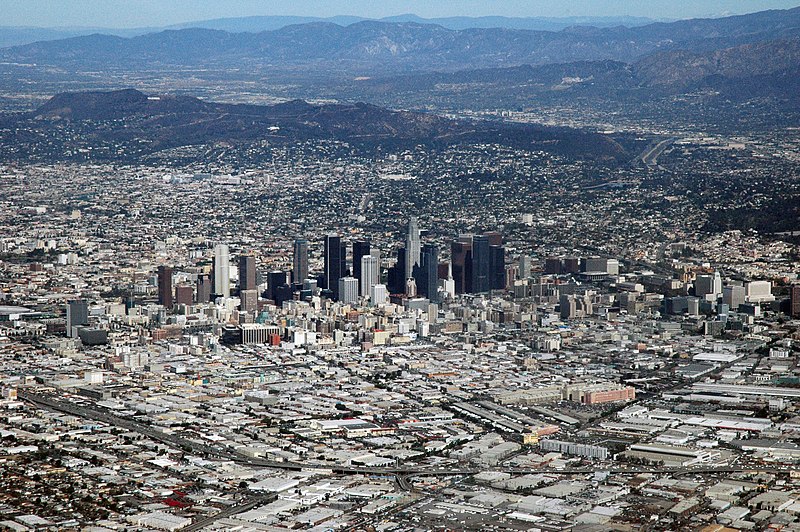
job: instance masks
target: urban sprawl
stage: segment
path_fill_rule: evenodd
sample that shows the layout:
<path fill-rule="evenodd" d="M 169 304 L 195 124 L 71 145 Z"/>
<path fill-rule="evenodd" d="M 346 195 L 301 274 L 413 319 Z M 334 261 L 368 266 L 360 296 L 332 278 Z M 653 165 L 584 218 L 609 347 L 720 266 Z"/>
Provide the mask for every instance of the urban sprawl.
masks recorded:
<path fill-rule="evenodd" d="M 698 212 L 667 192 L 641 188 L 631 179 L 595 191 L 595 203 L 550 210 L 550 200 L 571 197 L 569 188 L 528 191 L 477 183 L 478 199 L 466 208 L 447 193 L 448 182 L 415 175 L 419 156 L 409 151 L 376 164 L 294 154 L 264 170 L 239 172 L 97 165 L 41 165 L 0 167 L 5 194 L 0 200 L 0 454 L 0 530 L 376 530 L 447 529 L 528 530 L 800 530 L 800 369 L 797 365 L 800 286 L 793 245 L 752 231 L 702 233 L 691 229 Z M 541 154 L 510 155 L 485 146 L 498 171 L 523 159 L 542 168 L 559 166 Z M 644 196 L 677 209 L 672 221 L 654 219 Z M 403 198 L 419 187 L 434 193 L 425 209 Z M 445 164 L 468 164 L 468 152 L 445 154 Z M 396 195 L 391 203 L 380 195 L 379 182 Z M 501 210 L 492 203 L 503 194 L 512 197 Z M 643 205 L 638 213 L 624 215 L 632 203 Z"/>

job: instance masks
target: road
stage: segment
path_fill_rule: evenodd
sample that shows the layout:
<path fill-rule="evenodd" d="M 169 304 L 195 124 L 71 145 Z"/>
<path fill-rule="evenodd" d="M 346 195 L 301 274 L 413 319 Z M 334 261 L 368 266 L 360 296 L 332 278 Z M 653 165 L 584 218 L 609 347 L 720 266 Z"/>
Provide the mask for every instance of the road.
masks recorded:
<path fill-rule="evenodd" d="M 488 470 L 485 468 L 382 467 L 333 466 L 299 462 L 282 462 L 244 456 L 236 452 L 219 447 L 200 443 L 172 434 L 165 433 L 138 422 L 97 409 L 76 405 L 64 400 L 57 400 L 42 395 L 20 390 L 18 394 L 20 398 L 38 406 L 102 422 L 142 434 L 154 440 L 183 449 L 188 448 L 195 452 L 256 467 L 274 468 L 297 471 L 304 469 L 319 469 L 341 475 L 372 475 L 395 476 L 399 486 L 410 489 L 409 477 L 440 477 L 475 474 Z M 542 469 L 502 467 L 488 468 L 495 471 L 516 475 L 543 473 L 554 475 L 573 475 L 592 474 L 596 472 L 606 472 L 610 474 L 632 474 L 649 473 L 674 475 L 746 472 L 757 472 L 780 473 L 786 471 L 778 467 L 756 466 L 728 467 L 671 468 L 663 467 L 616 467 L 605 469 L 592 468 Z"/>
<path fill-rule="evenodd" d="M 276 500 L 277 494 L 271 494 L 267 496 L 260 496 L 252 497 L 236 505 L 232 506 L 213 515 L 196 521 L 190 525 L 181 529 L 182 530 L 188 532 L 198 531 L 208 526 L 221 519 L 227 518 L 240 513 L 246 512 L 260 506 L 267 504 Z"/>
<path fill-rule="evenodd" d="M 657 166 L 658 157 L 664 152 L 667 147 L 677 140 L 675 137 L 671 137 L 660 142 L 651 148 L 645 150 L 638 158 L 641 159 L 644 164 L 651 168 L 653 168 Z"/>

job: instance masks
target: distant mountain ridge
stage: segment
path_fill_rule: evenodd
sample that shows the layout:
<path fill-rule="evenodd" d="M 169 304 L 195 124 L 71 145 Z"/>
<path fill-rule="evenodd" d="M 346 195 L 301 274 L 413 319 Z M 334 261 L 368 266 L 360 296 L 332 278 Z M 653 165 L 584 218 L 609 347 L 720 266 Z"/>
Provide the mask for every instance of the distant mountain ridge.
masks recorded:
<path fill-rule="evenodd" d="M 234 17 L 194 21 L 160 27 L 126 28 L 76 27 L 44 27 L 0 26 L 0 48 L 30 44 L 35 42 L 62 39 L 99 33 L 124 37 L 130 37 L 172 29 L 202 28 L 226 31 L 231 33 L 273 31 L 287 26 L 315 22 L 326 22 L 344 26 L 359 22 L 370 20 L 382 22 L 413 22 L 423 24 L 435 24 L 449 29 L 460 30 L 471 28 L 500 28 L 557 31 L 576 25 L 603 27 L 625 26 L 632 27 L 657 22 L 650 18 L 625 16 L 613 17 L 504 17 L 500 16 L 425 18 L 412 14 L 405 14 L 376 19 L 354 16 L 315 17 L 309 16 L 256 16 Z"/>
<path fill-rule="evenodd" d="M 404 23 L 408 22 L 438 25 L 451 30 L 462 30 L 472 28 L 500 28 L 542 31 L 559 31 L 569 27 L 580 25 L 584 26 L 605 27 L 625 26 L 630 27 L 646 25 L 657 21 L 651 18 L 627 16 L 589 17 L 522 17 L 488 16 L 472 17 L 462 16 L 426 18 L 411 14 L 404 14 L 375 19 L 352 16 L 318 17 L 286 16 L 259 16 L 224 18 L 189 22 L 170 26 L 169 29 L 195 28 L 217 29 L 232 32 L 256 32 L 274 30 L 290 25 L 318 22 L 328 22 L 337 24 L 342 26 L 364 21 L 372 21 L 392 23 Z"/>
<path fill-rule="evenodd" d="M 171 30 L 128 38 L 98 35 L 42 42 L 0 50 L 0 60 L 75 68 L 105 68 L 132 69 L 161 65 L 207 67 L 218 65 L 253 68 L 309 65 L 335 67 L 336 71 L 355 75 L 417 70 L 450 70 L 531 64 L 536 65 L 582 61 L 614 60 L 631 63 L 654 53 L 677 50 L 707 51 L 779 39 L 800 38 L 800 8 L 717 19 L 699 19 L 626 28 L 573 27 L 557 32 L 499 28 L 475 28 L 455 30 L 436 25 L 411 22 L 391 22 L 363 21 L 344 26 L 326 22 L 312 22 L 259 33 L 231 33 L 219 30 L 201 29 Z"/>
<path fill-rule="evenodd" d="M 413 73 L 361 81 L 359 94 L 363 97 L 395 91 L 413 91 L 437 90 L 444 93 L 450 85 L 456 90 L 463 90 L 464 86 L 482 84 L 503 86 L 520 91 L 520 95 L 545 91 L 554 92 L 607 93 L 611 91 L 634 90 L 676 94 L 683 91 L 701 88 L 726 87 L 726 95 L 737 100 L 735 81 L 747 80 L 744 96 L 752 96 L 754 92 L 753 82 L 760 79 L 763 93 L 770 91 L 769 83 L 773 76 L 780 78 L 800 69 L 800 38 L 756 43 L 705 52 L 694 52 L 679 50 L 656 53 L 631 64 L 617 61 L 588 61 L 542 65 L 530 65 L 449 72 Z M 790 83 L 780 93 L 784 97 L 800 100 L 800 92 L 794 92 Z"/>

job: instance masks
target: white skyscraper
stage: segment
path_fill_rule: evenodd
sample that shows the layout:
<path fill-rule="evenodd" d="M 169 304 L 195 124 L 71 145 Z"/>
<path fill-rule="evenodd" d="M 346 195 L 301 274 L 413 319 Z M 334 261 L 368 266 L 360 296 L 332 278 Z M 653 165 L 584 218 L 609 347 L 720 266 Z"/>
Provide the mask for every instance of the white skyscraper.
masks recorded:
<path fill-rule="evenodd" d="M 348 304 L 358 302 L 359 292 L 359 281 L 353 277 L 344 277 L 339 279 L 338 283 L 339 289 L 339 301 Z"/>
<path fill-rule="evenodd" d="M 447 294 L 449 298 L 455 298 L 456 294 L 455 285 L 455 281 L 452 274 L 452 260 L 448 265 L 448 274 L 447 279 L 440 280 L 439 284 L 442 291 Z"/>
<path fill-rule="evenodd" d="M 388 300 L 388 291 L 386 285 L 382 284 L 377 284 L 371 287 L 370 294 L 369 293 L 371 304 L 374 306 L 385 304 Z"/>
<path fill-rule="evenodd" d="M 368 296 L 372 287 L 380 282 L 379 258 L 371 255 L 366 255 L 361 258 L 361 276 L 360 283 L 362 296 Z"/>
<path fill-rule="evenodd" d="M 226 297 L 230 297 L 230 259 L 228 246 L 224 244 L 219 244 L 215 246 L 214 261 L 214 287 L 215 293 Z"/>
<path fill-rule="evenodd" d="M 441 288 L 443 292 L 447 294 L 449 298 L 455 298 L 455 281 L 452 277 L 441 281 Z"/>
<path fill-rule="evenodd" d="M 413 277 L 413 267 L 420 264 L 421 250 L 420 233 L 416 217 L 411 217 L 409 221 L 407 238 L 406 243 L 406 256 L 405 275 L 406 279 Z"/>

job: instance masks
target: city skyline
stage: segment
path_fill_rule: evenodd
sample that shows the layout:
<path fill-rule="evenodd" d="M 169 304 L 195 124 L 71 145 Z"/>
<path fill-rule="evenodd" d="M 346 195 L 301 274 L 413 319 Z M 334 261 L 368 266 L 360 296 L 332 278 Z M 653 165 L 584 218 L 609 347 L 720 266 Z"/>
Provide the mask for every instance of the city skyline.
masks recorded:
<path fill-rule="evenodd" d="M 800 91 L 800 8 L 717 18 L 725 12 L 787 6 L 778 0 L 688 2 L 578 1 L 321 1 L 99 0 L 0 2 L 4 23 L 157 25 L 116 31 L 0 27 L 0 530 L 304 531 L 438 531 L 800 531 Z M 384 15 L 397 12 L 463 17 L 418 24 L 412 16 L 388 22 L 283 17 L 209 21 L 194 29 L 168 25 L 194 19 L 271 13 Z M 484 15 L 572 16 L 566 19 L 469 18 Z M 707 15 L 716 18 L 648 24 L 653 18 Z"/>

